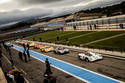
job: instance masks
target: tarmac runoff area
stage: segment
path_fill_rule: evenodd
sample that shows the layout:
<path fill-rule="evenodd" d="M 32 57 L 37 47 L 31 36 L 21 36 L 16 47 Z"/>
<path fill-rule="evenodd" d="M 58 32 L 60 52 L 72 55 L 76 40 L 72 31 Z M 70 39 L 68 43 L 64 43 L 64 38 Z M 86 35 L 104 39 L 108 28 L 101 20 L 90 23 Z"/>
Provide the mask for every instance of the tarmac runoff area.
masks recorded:
<path fill-rule="evenodd" d="M 42 54 L 32 51 L 30 51 L 31 56 L 43 62 L 44 62 L 46 57 L 50 58 L 49 59 L 50 63 L 52 63 L 52 66 L 58 69 L 75 77 L 85 82 L 92 83 L 125 83 L 123 82 L 122 81 L 125 81 L 125 75 L 124 77 L 125 73 L 125 71 L 124 73 L 125 68 L 124 66 L 121 65 L 124 65 L 125 61 L 121 60 L 114 59 L 110 58 L 104 58 L 104 60 L 95 62 L 93 63 L 88 63 L 81 61 L 80 62 L 76 56 L 75 57 L 76 53 L 72 52 L 69 53 L 69 54 L 62 56 L 57 55 L 52 53 L 46 53 Z M 23 51 L 23 48 L 17 47 L 19 46 L 14 46 L 13 48 L 20 51 Z M 119 80 L 123 80 L 121 81 L 117 81 Z M 100 73 L 102 73 L 102 74 L 101 74 L 97 74 Z M 53 57 L 48 57 L 50 56 L 51 56 Z M 79 65 L 81 67 L 78 67 Z M 96 72 L 98 72 L 99 73 L 95 73 Z M 114 78 L 116 79 L 111 79 L 113 78 Z M 37 51 L 39 50 L 34 50 Z M 56 58 L 51 58 L 54 57 Z M 89 70 L 88 70 L 87 69 L 91 69 Z M 106 75 L 108 75 L 106 76 L 103 76 Z M 107 77 L 108 76 L 111 76 L 109 77 Z M 118 80 L 114 80 L 117 79 L 118 79 Z M 76 82 L 79 83 L 81 82 Z M 57 57 L 58 59 L 56 59 Z M 59 59 L 60 59 L 61 59 L 60 61 Z M 62 62 L 62 58 L 63 60 Z M 78 66 L 76 66 L 77 64 Z M 87 68 L 85 69 L 83 68 Z M 91 72 L 93 71 L 95 71 L 93 72 Z M 101 75 L 103 74 L 104 74 L 104 75 Z M 70 83 L 69 81 L 68 83 Z M 46 56 L 47 55 L 49 56 Z M 73 64 L 70 64 L 71 63 Z M 73 65 L 74 64 L 76 65 Z M 90 70 L 92 70 L 92 71 L 91 71 Z M 113 77 L 111 78 L 110 77 Z"/>

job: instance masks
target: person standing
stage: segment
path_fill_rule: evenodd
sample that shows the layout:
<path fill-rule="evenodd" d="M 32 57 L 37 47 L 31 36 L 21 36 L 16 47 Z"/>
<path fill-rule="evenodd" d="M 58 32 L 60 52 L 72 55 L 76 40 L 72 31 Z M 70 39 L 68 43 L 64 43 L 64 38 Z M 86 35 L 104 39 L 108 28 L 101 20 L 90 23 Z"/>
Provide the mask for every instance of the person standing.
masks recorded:
<path fill-rule="evenodd" d="M 19 55 L 19 59 L 23 61 L 23 59 L 22 52 L 19 52 L 18 55 Z"/>
<path fill-rule="evenodd" d="M 92 30 L 92 25 L 90 25 L 90 30 Z"/>
<path fill-rule="evenodd" d="M 30 47 L 28 43 L 27 45 L 27 49 L 28 51 Z"/>
<path fill-rule="evenodd" d="M 23 53 L 25 61 L 26 63 L 27 61 L 27 56 L 25 52 L 25 50 Z"/>
<path fill-rule="evenodd" d="M 42 42 L 42 38 L 39 38 L 39 41 Z"/>
<path fill-rule="evenodd" d="M 22 73 L 17 71 L 15 72 L 14 73 L 14 78 L 16 82 L 17 83 L 24 83 L 24 78 L 22 74 L 20 74 Z"/>
<path fill-rule="evenodd" d="M 30 54 L 28 49 L 26 50 L 29 61 L 30 61 Z"/>
<path fill-rule="evenodd" d="M 76 26 L 73 26 L 73 29 L 76 30 Z"/>
<path fill-rule="evenodd" d="M 122 22 L 120 25 L 119 23 L 120 29 L 123 29 L 124 28 Z"/>
<path fill-rule="evenodd" d="M 24 51 L 26 51 L 26 47 L 24 43 L 23 45 Z"/>
<path fill-rule="evenodd" d="M 46 72 L 48 75 L 49 77 L 49 74 L 52 74 L 49 61 L 48 62 L 48 58 L 47 57 L 45 62 L 46 66 Z"/>
<path fill-rule="evenodd" d="M 56 37 L 57 41 L 59 41 L 59 36 Z"/>
<path fill-rule="evenodd" d="M 27 44 L 27 50 L 26 50 L 29 61 L 30 60 L 30 56 L 29 49 L 29 44 Z"/>
<path fill-rule="evenodd" d="M 95 25 L 97 24 L 94 24 L 94 28 L 95 30 L 97 26 Z"/>

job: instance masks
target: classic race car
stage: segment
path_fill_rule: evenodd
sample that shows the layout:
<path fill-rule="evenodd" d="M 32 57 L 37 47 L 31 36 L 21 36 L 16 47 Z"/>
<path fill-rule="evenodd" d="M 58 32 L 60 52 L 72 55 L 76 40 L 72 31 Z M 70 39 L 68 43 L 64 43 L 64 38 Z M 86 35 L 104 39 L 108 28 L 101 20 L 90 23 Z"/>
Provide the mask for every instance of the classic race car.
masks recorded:
<path fill-rule="evenodd" d="M 103 59 L 102 54 L 96 53 L 89 51 L 84 51 L 83 53 L 79 53 L 78 56 L 79 59 L 81 60 L 85 60 L 87 62 L 93 62 L 94 61 Z"/>
<path fill-rule="evenodd" d="M 43 46 L 45 47 L 40 47 L 40 50 L 43 52 L 47 52 L 54 51 L 54 47 L 50 46 Z"/>
<path fill-rule="evenodd" d="M 39 49 L 39 48 L 45 46 L 41 44 L 36 44 L 35 43 L 34 48 Z"/>
<path fill-rule="evenodd" d="M 30 47 L 34 47 L 35 43 L 33 42 L 29 44 Z"/>
<path fill-rule="evenodd" d="M 6 42 L 3 44 L 9 47 L 13 47 L 13 44 L 9 43 L 10 42 Z"/>
<path fill-rule="evenodd" d="M 24 41 L 20 41 L 17 43 L 23 45 L 25 42 Z"/>
<path fill-rule="evenodd" d="M 54 51 L 54 52 L 58 54 L 62 54 L 69 53 L 69 49 L 62 47 L 56 47 Z"/>

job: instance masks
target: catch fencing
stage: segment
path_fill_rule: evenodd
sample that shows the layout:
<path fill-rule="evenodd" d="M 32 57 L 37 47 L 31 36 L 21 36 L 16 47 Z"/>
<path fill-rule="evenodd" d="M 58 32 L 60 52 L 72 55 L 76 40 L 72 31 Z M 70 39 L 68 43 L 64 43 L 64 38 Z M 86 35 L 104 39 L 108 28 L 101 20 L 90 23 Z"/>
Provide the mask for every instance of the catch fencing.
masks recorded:
<path fill-rule="evenodd" d="M 74 29 L 74 25 L 76 29 L 88 29 L 86 30 L 90 29 L 90 25 L 91 27 L 91 29 L 120 29 L 120 27 L 121 29 L 120 24 L 122 24 L 124 29 L 125 21 L 125 15 L 121 15 L 119 16 L 108 17 L 102 18 L 89 20 L 81 21 L 72 22 L 68 23 L 65 24 L 65 28 L 68 29 Z M 95 26 L 96 24 L 96 28 Z"/>

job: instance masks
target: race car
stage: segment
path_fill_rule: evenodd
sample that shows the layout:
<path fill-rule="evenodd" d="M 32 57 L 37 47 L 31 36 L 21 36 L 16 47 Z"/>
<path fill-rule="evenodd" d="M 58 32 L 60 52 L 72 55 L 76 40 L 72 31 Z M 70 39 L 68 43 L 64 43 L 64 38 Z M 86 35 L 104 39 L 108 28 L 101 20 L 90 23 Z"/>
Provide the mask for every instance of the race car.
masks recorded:
<path fill-rule="evenodd" d="M 35 43 L 33 42 L 29 44 L 30 47 L 34 47 Z"/>
<path fill-rule="evenodd" d="M 84 51 L 83 53 L 79 53 L 78 56 L 79 59 L 81 60 L 85 60 L 87 62 L 91 62 L 103 59 L 102 54 L 96 53 L 89 51 Z"/>
<path fill-rule="evenodd" d="M 39 49 L 41 49 L 39 48 L 45 46 L 41 44 L 36 44 L 35 43 L 34 48 Z"/>
<path fill-rule="evenodd" d="M 13 44 L 9 43 L 10 42 L 5 42 L 4 45 L 6 45 L 8 47 L 13 47 Z"/>
<path fill-rule="evenodd" d="M 69 49 L 62 47 L 56 47 L 54 51 L 56 54 L 64 54 L 69 53 Z"/>
<path fill-rule="evenodd" d="M 54 51 L 54 47 L 50 46 L 43 46 L 45 47 L 40 47 L 40 50 L 43 52 L 47 52 Z"/>
<path fill-rule="evenodd" d="M 21 42 L 18 40 L 16 40 L 15 43 L 19 44 Z"/>
<path fill-rule="evenodd" d="M 22 45 L 26 42 L 23 41 L 19 41 L 18 44 Z"/>

